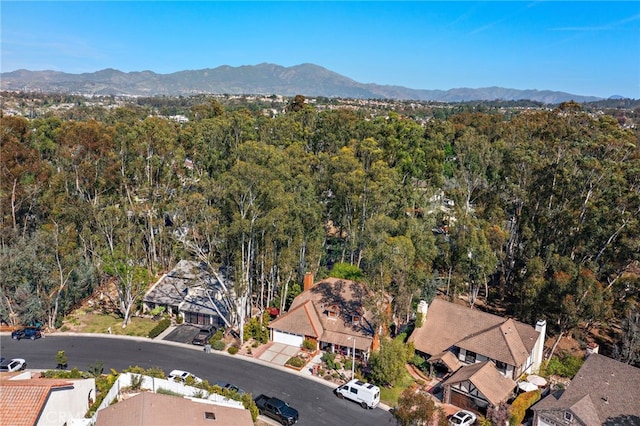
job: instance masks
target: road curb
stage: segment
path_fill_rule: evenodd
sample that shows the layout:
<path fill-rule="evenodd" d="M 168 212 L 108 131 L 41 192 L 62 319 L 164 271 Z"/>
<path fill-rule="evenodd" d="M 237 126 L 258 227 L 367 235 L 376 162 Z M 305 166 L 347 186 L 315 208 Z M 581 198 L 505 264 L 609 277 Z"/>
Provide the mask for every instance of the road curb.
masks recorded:
<path fill-rule="evenodd" d="M 102 338 L 109 339 L 123 339 L 140 342 L 155 343 L 188 349 L 203 352 L 202 347 L 189 344 L 170 341 L 159 339 L 159 336 L 153 339 L 146 337 L 96 333 L 58 332 L 46 334 L 49 337 L 61 336 L 82 337 Z M 232 355 L 226 351 L 218 351 L 212 350 L 209 355 L 223 356 L 236 358 L 288 373 L 295 376 L 304 378 L 308 380 L 312 380 L 329 388 L 335 389 L 338 385 L 307 373 L 303 370 L 299 371 L 252 357 L 240 354 Z M 391 408 L 385 404 L 381 403 L 377 407 L 387 411 Z M 10 332 L 0 332 L 0 336 L 10 335 Z"/>

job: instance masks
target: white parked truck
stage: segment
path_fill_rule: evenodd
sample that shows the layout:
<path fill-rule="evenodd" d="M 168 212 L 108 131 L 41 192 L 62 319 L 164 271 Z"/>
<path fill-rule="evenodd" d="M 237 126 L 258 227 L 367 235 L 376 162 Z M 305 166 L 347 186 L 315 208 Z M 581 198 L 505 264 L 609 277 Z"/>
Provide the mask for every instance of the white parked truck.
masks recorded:
<path fill-rule="evenodd" d="M 380 398 L 380 387 L 354 379 L 337 388 L 335 391 L 336 395 L 340 398 L 345 398 L 357 402 L 364 408 L 374 408 L 379 404 Z"/>

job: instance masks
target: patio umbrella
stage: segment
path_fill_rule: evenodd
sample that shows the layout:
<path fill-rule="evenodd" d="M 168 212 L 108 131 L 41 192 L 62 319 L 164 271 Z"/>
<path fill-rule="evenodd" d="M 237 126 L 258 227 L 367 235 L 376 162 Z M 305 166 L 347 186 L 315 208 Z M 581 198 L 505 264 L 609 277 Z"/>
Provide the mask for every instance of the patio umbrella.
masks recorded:
<path fill-rule="evenodd" d="M 530 382 L 526 381 L 522 382 L 521 381 L 518 385 L 518 388 L 524 392 L 534 391 L 538 389 L 538 386 Z"/>
<path fill-rule="evenodd" d="M 536 375 L 530 375 L 527 377 L 527 381 L 539 387 L 541 387 L 546 386 L 547 382 L 543 377 Z"/>

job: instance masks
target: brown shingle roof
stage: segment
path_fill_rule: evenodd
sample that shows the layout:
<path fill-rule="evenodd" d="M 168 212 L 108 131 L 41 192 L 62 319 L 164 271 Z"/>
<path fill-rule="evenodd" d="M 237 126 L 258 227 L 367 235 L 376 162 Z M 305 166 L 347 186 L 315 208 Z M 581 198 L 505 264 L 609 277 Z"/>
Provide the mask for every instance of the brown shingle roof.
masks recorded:
<path fill-rule="evenodd" d="M 560 416 L 563 410 L 569 410 L 586 424 L 627 424 L 622 419 L 635 417 L 635 422 L 640 422 L 640 369 L 617 361 L 599 354 L 592 354 L 587 359 L 564 392 L 548 396 L 533 407 L 535 411 L 557 412 Z"/>
<path fill-rule="evenodd" d="M 426 317 L 423 325 L 415 330 L 408 340 L 414 343 L 416 349 L 426 354 L 433 355 L 447 350 L 453 346 L 460 347 L 488 357 L 517 367 L 524 363 L 533 349 L 539 334 L 533 327 L 511 319 L 505 318 L 435 298 L 428 308 Z"/>
<path fill-rule="evenodd" d="M 53 389 L 74 386 L 66 381 L 54 379 L 38 379 L 16 380 L 8 380 L 0 379 L 0 425 L 25 426 L 31 426 L 37 423 L 39 417 L 43 410 L 51 392 Z"/>
<path fill-rule="evenodd" d="M 491 361 L 485 361 L 485 362 L 468 365 L 461 368 L 443 383 L 444 386 L 462 382 L 468 380 L 484 395 L 487 401 L 496 406 L 501 402 L 507 400 L 517 385 L 514 381 L 502 375 Z"/>
<path fill-rule="evenodd" d="M 295 333 L 318 338 L 321 334 L 322 328 L 320 321 L 311 301 L 307 301 L 292 309 L 286 314 L 272 321 L 269 327 L 279 330 L 294 332 L 295 329 Z"/>
<path fill-rule="evenodd" d="M 96 426 L 173 426 L 178 425 L 201 426 L 252 426 L 253 422 L 249 411 L 244 409 L 227 407 L 210 403 L 204 400 L 200 402 L 180 397 L 148 392 L 143 392 L 139 394 L 112 405 L 98 412 Z M 208 419 L 204 413 L 211 413 L 216 419 Z"/>
<path fill-rule="evenodd" d="M 289 311 L 270 323 L 269 328 L 295 334 L 316 337 L 323 341 L 344 346 L 352 346 L 354 342 L 348 338 L 356 335 L 356 348 L 362 350 L 368 350 L 373 340 L 374 330 L 371 312 L 366 309 L 366 301 L 372 297 L 365 284 L 337 278 L 327 278 L 317 283 L 311 288 L 301 293 L 295 298 Z M 324 312 L 328 310 L 337 310 L 337 316 L 331 318 Z M 351 320 L 353 315 L 360 316 L 360 322 L 356 324 Z"/>
<path fill-rule="evenodd" d="M 450 371 L 454 372 L 463 366 L 462 365 L 455 355 L 449 351 L 444 351 L 429 358 L 429 362 L 440 361 L 445 364 Z"/>

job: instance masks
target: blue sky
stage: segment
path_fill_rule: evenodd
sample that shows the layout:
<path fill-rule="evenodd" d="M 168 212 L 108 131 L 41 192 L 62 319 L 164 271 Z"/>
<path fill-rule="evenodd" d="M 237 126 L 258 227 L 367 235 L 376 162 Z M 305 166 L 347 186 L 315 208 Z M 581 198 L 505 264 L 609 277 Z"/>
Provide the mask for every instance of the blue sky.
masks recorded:
<path fill-rule="evenodd" d="M 463 2 L 459 1 L 362 2 L 176 1 L 108 1 L 39 2 L 2 0 L 0 4 L 1 24 L 1 71 L 49 69 L 73 73 L 92 72 L 111 67 L 127 72 L 149 70 L 163 74 L 186 70 L 270 63 L 286 66 L 313 63 L 362 83 L 397 85 L 418 89 L 476 88 L 494 86 L 521 89 L 556 90 L 574 94 L 606 97 L 617 95 L 640 99 L 640 2 L 518 1 Z"/>

